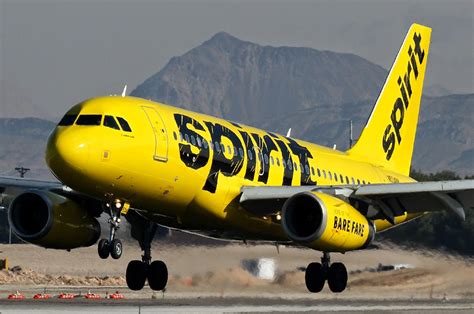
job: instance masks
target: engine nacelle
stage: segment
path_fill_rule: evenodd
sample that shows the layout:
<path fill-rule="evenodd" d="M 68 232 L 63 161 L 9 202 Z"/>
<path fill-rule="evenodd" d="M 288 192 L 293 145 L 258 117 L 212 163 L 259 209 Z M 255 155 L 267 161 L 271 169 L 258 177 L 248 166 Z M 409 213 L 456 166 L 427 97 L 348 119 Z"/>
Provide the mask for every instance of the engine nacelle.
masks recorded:
<path fill-rule="evenodd" d="M 296 243 L 321 251 L 336 252 L 342 252 L 364 248 L 370 244 L 374 237 L 375 231 L 373 224 L 367 220 L 367 218 L 345 201 L 327 194 L 316 192 L 305 192 L 294 195 L 285 202 L 282 212 L 282 225 L 288 237 Z"/>
<path fill-rule="evenodd" d="M 25 241 L 47 248 L 62 249 L 70 249 L 90 246 L 94 244 L 100 236 L 100 224 L 88 210 L 84 208 L 74 201 L 63 196 L 51 192 L 43 191 L 27 191 L 17 196 L 10 204 L 8 215 L 9 222 L 13 232 L 20 238 Z"/>

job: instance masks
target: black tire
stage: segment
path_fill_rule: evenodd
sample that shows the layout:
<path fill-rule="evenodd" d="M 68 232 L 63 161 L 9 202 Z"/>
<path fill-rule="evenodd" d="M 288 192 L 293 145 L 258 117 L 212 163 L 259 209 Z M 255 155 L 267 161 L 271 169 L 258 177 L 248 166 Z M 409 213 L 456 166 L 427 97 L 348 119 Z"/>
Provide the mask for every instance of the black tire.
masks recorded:
<path fill-rule="evenodd" d="M 347 285 L 348 276 L 346 268 L 344 264 L 340 263 L 332 263 L 328 271 L 328 284 L 331 291 L 335 293 L 339 293 L 345 290 L 345 289 Z"/>
<path fill-rule="evenodd" d="M 308 265 L 306 269 L 305 276 L 305 281 L 308 291 L 315 293 L 319 292 L 323 289 L 325 281 L 325 277 L 323 272 L 321 263 L 319 263 L 313 262 Z"/>
<path fill-rule="evenodd" d="M 163 290 L 166 286 L 168 279 L 168 272 L 166 264 L 162 261 L 155 261 L 150 264 L 150 265 L 148 269 L 148 282 L 151 289 L 156 291 Z"/>
<path fill-rule="evenodd" d="M 141 261 L 137 260 L 133 260 L 128 263 L 126 274 L 126 278 L 127 286 L 132 290 L 136 291 L 140 290 L 144 287 L 147 275 L 147 265 Z"/>
<path fill-rule="evenodd" d="M 110 252 L 110 248 L 109 241 L 106 239 L 102 239 L 99 241 L 98 248 L 98 255 L 103 259 L 107 259 L 109 256 Z"/>
<path fill-rule="evenodd" d="M 110 245 L 110 248 L 109 248 L 111 256 L 114 259 L 119 259 L 121 256 L 123 251 L 123 247 L 122 242 L 118 239 L 114 239 Z"/>

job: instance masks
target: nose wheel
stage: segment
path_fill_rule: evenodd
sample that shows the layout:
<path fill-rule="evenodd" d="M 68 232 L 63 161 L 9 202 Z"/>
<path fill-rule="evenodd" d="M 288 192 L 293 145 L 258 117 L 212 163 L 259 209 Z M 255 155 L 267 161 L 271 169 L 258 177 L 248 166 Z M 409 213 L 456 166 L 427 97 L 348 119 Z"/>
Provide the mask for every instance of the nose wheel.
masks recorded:
<path fill-rule="evenodd" d="M 335 293 L 339 293 L 345 290 L 347 283 L 348 277 L 347 270 L 344 264 L 339 262 L 331 264 L 330 259 L 329 253 L 324 252 L 321 259 L 321 263 L 315 263 L 317 262 L 310 263 L 306 269 L 305 276 L 305 281 L 308 291 L 315 293 L 320 292 L 323 288 L 326 281 L 328 282 L 328 285 L 331 291 Z"/>
<path fill-rule="evenodd" d="M 108 259 L 109 255 L 114 259 L 119 259 L 123 252 L 123 245 L 120 239 L 116 239 L 115 237 L 120 224 L 121 220 L 120 216 L 123 209 L 128 209 L 129 205 L 128 203 L 123 203 L 119 200 L 115 200 L 113 207 L 110 202 L 105 204 L 106 209 L 109 213 L 110 217 L 108 221 L 110 228 L 109 239 L 100 239 L 98 246 L 98 253 L 99 257 L 103 259 Z"/>

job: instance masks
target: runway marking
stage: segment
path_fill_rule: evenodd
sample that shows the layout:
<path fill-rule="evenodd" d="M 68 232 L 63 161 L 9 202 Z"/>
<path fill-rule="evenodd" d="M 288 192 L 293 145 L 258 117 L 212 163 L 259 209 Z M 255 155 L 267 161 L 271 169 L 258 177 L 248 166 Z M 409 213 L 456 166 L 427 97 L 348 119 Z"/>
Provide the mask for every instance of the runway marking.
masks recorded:
<path fill-rule="evenodd" d="M 370 305 L 366 306 L 352 305 L 312 305 L 308 306 L 290 305 L 254 305 L 248 306 L 242 305 L 224 306 L 220 305 L 214 306 L 202 305 L 204 306 L 175 305 L 168 305 L 164 306 L 154 305 L 143 305 L 138 306 L 134 305 L 116 304 L 85 304 L 81 306 L 75 305 L 48 303 L 35 304 L 34 302 L 28 304 L 14 303 L 0 306 L 2 310 L 0 314 L 27 313 L 33 313 L 37 314 L 46 313 L 66 313 L 70 314 L 75 313 L 109 313 L 113 307 L 113 313 L 159 313 L 232 313 L 237 312 L 242 313 L 261 312 L 259 313 L 280 312 L 304 313 L 309 312 L 364 312 L 373 311 L 379 313 L 397 311 L 430 312 L 436 310 L 448 311 L 450 312 L 457 311 L 469 313 L 474 309 L 474 304 L 471 303 L 463 304 L 456 303 L 452 304 L 439 304 L 432 305 L 428 304 L 404 305 Z"/>

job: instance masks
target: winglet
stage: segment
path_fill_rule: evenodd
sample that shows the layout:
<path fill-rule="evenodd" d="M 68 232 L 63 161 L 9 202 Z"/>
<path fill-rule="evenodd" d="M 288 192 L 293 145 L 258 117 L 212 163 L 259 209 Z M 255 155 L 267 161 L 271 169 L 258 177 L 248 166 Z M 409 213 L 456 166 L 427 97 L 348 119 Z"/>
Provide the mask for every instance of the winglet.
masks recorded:
<path fill-rule="evenodd" d="M 287 137 L 291 137 L 291 133 L 292 129 L 290 127 L 287 132 L 286 138 Z"/>

